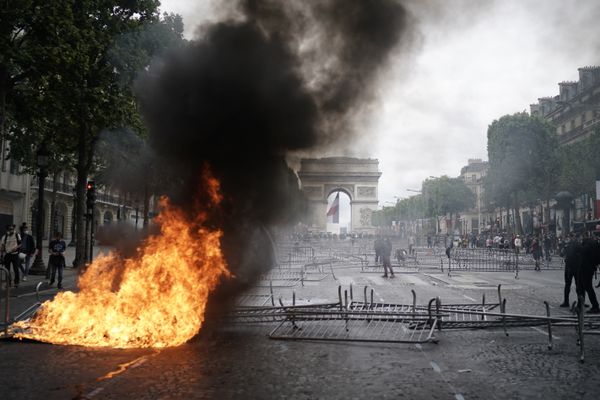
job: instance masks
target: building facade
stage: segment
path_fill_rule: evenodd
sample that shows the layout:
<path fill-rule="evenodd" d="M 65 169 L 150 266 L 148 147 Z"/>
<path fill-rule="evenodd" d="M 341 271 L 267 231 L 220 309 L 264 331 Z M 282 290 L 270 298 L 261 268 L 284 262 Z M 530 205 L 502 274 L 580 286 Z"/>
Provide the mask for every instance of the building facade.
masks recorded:
<path fill-rule="evenodd" d="M 474 233 L 478 234 L 488 229 L 490 224 L 488 215 L 485 211 L 483 204 L 483 182 L 489 167 L 489 163 L 480 159 L 468 159 L 468 164 L 461 169 L 460 177 L 475 195 L 475 204 L 474 208 L 462 213 L 459 219 L 461 226 L 461 230 L 463 234 L 468 233 Z"/>
<path fill-rule="evenodd" d="M 15 161 L 7 157 L 7 142 L 3 140 L 1 144 L 2 154 L 0 162 L 0 235 L 4 234 L 6 225 L 11 224 L 20 225 L 24 222 L 31 226 L 32 232 L 37 233 L 38 193 L 39 182 L 37 177 L 24 172 L 22 167 Z M 47 178 L 45 182 L 43 214 L 44 224 L 43 238 L 47 239 L 55 232 L 61 232 L 66 240 L 71 240 L 74 233 L 74 211 L 75 187 L 76 175 L 71 172 L 64 172 Z M 118 191 L 99 187 L 97 191 L 94 221 L 97 229 L 116 223 L 117 221 L 124 222 L 132 226 L 143 226 L 143 199 L 129 199 L 122 196 Z M 150 210 L 154 210 L 155 202 L 151 198 L 150 205 Z M 51 209 L 55 213 L 52 219 Z M 51 206 L 54 198 L 54 207 Z"/>
<path fill-rule="evenodd" d="M 556 126 L 558 136 L 561 144 L 568 144 L 583 139 L 600 126 L 600 66 L 586 66 L 578 69 L 579 75 L 579 81 L 564 81 L 559 83 L 559 94 L 555 96 L 538 98 L 538 103 L 530 105 L 531 115 L 537 115 L 547 120 Z"/>

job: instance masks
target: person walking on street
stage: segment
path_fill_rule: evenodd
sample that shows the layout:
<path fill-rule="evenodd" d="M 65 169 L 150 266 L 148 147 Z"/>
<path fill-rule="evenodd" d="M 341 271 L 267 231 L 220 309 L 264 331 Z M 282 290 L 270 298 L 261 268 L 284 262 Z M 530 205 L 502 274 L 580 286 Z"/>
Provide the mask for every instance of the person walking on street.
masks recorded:
<path fill-rule="evenodd" d="M 381 261 L 381 253 L 383 245 L 383 240 L 379 235 L 374 242 L 375 260 L 375 264 L 376 264 Z"/>
<path fill-rule="evenodd" d="M 388 270 L 389 268 L 391 278 L 395 278 L 391 263 L 392 245 L 388 237 L 383 242 L 381 252 L 381 256 L 383 264 L 384 269 L 384 273 L 383 277 L 386 278 L 388 277 Z"/>
<path fill-rule="evenodd" d="M 21 241 L 21 253 L 25 255 L 25 258 L 22 262 L 21 266 L 22 266 L 21 270 L 23 273 L 23 281 L 27 281 L 27 277 L 30 269 L 33 257 L 37 252 L 34 239 L 28 230 L 27 224 L 23 223 L 20 227 Z"/>
<path fill-rule="evenodd" d="M 588 312 L 590 314 L 600 314 L 600 307 L 593 286 L 593 278 L 597 267 L 600 262 L 600 244 L 591 238 L 586 238 L 581 245 L 581 262 L 576 281 L 577 292 L 578 296 L 585 298 L 586 292 L 592 306 Z"/>
<path fill-rule="evenodd" d="M 48 265 L 49 263 L 49 270 L 51 270 L 50 285 L 51 286 L 54 284 L 57 272 L 58 272 L 58 289 L 62 289 L 63 272 L 65 265 L 64 253 L 66 249 L 66 243 L 62 239 L 62 234 L 58 232 L 54 234 L 54 238 L 49 244 L 49 251 L 50 255 Z"/>
<path fill-rule="evenodd" d="M 15 224 L 6 225 L 7 232 L 2 237 L 0 243 L 0 251 L 2 255 L 2 260 L 6 268 L 10 271 L 11 265 L 14 273 L 14 287 L 17 288 L 20 282 L 20 261 L 19 254 L 21 239 L 19 235 L 15 231 Z"/>

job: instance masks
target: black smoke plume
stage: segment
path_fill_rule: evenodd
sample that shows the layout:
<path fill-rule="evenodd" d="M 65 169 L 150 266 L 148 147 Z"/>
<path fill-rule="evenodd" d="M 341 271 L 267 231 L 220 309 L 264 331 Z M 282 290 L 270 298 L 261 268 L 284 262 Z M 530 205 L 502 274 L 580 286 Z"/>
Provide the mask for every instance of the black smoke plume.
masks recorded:
<path fill-rule="evenodd" d="M 202 28 L 200 37 L 158 62 L 138 84 L 138 92 L 150 133 L 150 142 L 157 154 L 168 160 L 176 190 L 169 193 L 174 202 L 190 211 L 202 196 L 200 172 L 207 165 L 220 182 L 224 198 L 223 210 L 211 218 L 214 224 L 224 230 L 223 246 L 230 268 L 237 277 L 236 284 L 247 282 L 273 264 L 271 247 L 264 230 L 277 225 L 297 222 L 304 209 L 296 175 L 286 164 L 285 157 L 289 151 L 310 150 L 342 140 L 349 140 L 350 124 L 353 112 L 371 99 L 374 82 L 403 33 L 407 18 L 406 10 L 398 2 L 391 0 L 267 1 L 249 0 L 240 2 L 241 17 Z"/>

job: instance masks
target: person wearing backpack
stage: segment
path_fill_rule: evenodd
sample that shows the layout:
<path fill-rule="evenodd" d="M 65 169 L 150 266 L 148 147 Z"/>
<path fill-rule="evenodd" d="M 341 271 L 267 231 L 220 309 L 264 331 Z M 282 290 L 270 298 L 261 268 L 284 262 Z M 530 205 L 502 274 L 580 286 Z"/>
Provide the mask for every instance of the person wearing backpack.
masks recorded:
<path fill-rule="evenodd" d="M 7 231 L 2 237 L 0 241 L 0 250 L 3 256 L 2 260 L 7 269 L 10 271 L 10 266 L 12 266 L 14 273 L 14 287 L 17 288 L 20 282 L 20 260 L 19 255 L 21 240 L 20 236 L 15 231 L 15 224 L 11 224 L 6 227 Z"/>
<path fill-rule="evenodd" d="M 37 251 L 34 239 L 32 235 L 30 234 L 26 223 L 24 223 L 20 226 L 21 242 L 21 253 L 25 255 L 22 265 L 21 271 L 23 272 L 23 281 L 27 280 L 33 257 Z"/>

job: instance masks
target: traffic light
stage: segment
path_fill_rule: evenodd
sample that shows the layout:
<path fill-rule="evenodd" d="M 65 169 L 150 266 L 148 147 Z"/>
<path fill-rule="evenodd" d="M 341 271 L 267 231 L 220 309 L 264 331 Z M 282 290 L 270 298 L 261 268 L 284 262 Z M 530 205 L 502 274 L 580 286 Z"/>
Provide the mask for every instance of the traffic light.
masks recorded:
<path fill-rule="evenodd" d="M 95 182 L 93 181 L 89 181 L 87 182 L 86 191 L 86 200 L 87 208 L 89 209 L 93 209 L 95 203 L 96 197 L 96 191 Z"/>

